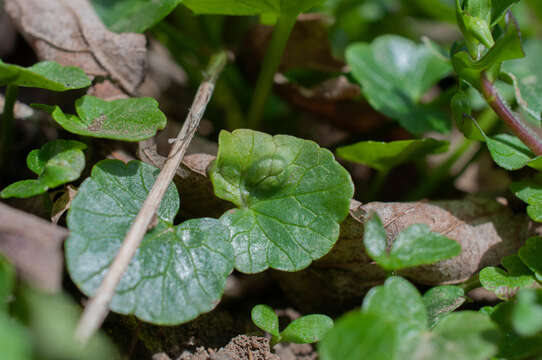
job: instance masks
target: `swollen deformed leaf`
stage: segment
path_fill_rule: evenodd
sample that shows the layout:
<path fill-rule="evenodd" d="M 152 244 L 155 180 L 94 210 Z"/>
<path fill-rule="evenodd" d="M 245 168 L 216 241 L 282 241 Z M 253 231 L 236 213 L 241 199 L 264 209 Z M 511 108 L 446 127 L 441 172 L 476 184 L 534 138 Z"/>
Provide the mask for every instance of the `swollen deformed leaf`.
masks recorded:
<path fill-rule="evenodd" d="M 427 330 L 427 312 L 421 296 L 415 287 L 411 283 L 404 279 L 399 277 L 389 277 L 383 285 L 375 287 L 371 289 L 364 299 L 362 307 L 362 312 L 381 316 L 391 322 L 395 322 L 399 345 L 399 352 L 404 359 L 409 358 L 417 346 L 422 334 Z"/>
<path fill-rule="evenodd" d="M 34 180 L 23 180 L 10 185 L 0 192 L 0 197 L 5 198 L 15 197 L 20 198 L 26 198 L 38 195 L 46 192 L 47 190 L 78 179 L 85 166 L 85 157 L 82 150 L 86 149 L 86 145 L 80 142 L 71 140 L 54 140 L 44 145 L 41 149 L 31 151 L 27 158 L 27 164 L 30 170 L 38 175 L 38 179 Z"/>
<path fill-rule="evenodd" d="M 457 286 L 444 285 L 432 288 L 423 295 L 423 301 L 427 310 L 429 328 L 433 328 L 442 318 L 452 312 L 459 307 L 465 302 L 466 297 L 463 289 Z"/>
<path fill-rule="evenodd" d="M 329 316 L 318 314 L 311 314 L 299 318 L 293 321 L 280 333 L 281 341 L 301 344 L 314 343 L 320 341 L 328 331 L 332 329 L 334 325 L 333 321 Z"/>
<path fill-rule="evenodd" d="M 388 171 L 393 168 L 404 163 L 418 159 L 426 155 L 445 152 L 448 149 L 449 143 L 445 141 L 440 141 L 430 138 L 415 140 L 404 140 L 389 142 L 366 141 L 343 147 L 337 149 L 337 155 L 344 159 L 365 165 L 380 171 Z"/>
<path fill-rule="evenodd" d="M 52 61 L 48 61 L 40 62 L 30 67 L 26 68 L 17 65 L 7 64 L 0 60 L 0 86 L 9 85 L 38 88 L 61 92 L 64 91 L 83 88 L 91 85 L 91 81 L 86 75 L 84 71 L 76 67 L 70 66 L 64 67 L 57 63 Z"/>
<path fill-rule="evenodd" d="M 66 130 L 75 134 L 92 137 L 135 142 L 147 139 L 155 135 L 157 131 L 163 129 L 166 125 L 167 121 L 165 116 L 158 107 L 158 103 L 153 98 L 133 98 L 108 101 L 88 95 L 78 99 L 75 103 L 77 115 L 65 114 L 59 106 L 34 105 L 37 107 L 50 112 L 54 120 Z"/>
<path fill-rule="evenodd" d="M 495 267 L 487 267 L 481 270 L 479 277 L 481 283 L 484 288 L 495 293 L 501 300 L 507 300 L 514 296 L 520 288 L 532 286 L 535 281 L 533 273 L 521 260 L 517 255 L 510 255 L 510 256 L 503 258 L 501 262 L 506 271 Z"/>
<path fill-rule="evenodd" d="M 298 14 L 308 10 L 326 0 L 298 0 L 294 1 L 284 0 L 245 0 L 241 1 L 235 0 L 184 0 L 182 4 L 198 14 L 240 15 L 248 15 L 271 14 L 278 16 L 282 14 Z"/>
<path fill-rule="evenodd" d="M 216 196 L 233 203 L 239 208 L 227 212 L 221 218 L 221 222 L 230 228 L 232 243 L 235 253 L 235 268 L 246 273 L 255 273 L 270 268 L 287 271 L 296 271 L 307 267 L 312 261 L 321 257 L 330 251 L 339 236 L 339 224 L 347 215 L 354 188 L 350 176 L 328 150 L 320 148 L 316 143 L 284 135 L 273 136 L 250 130 L 237 130 L 232 133 L 221 131 L 218 156 L 210 170 L 210 176 Z"/>
<path fill-rule="evenodd" d="M 228 229 L 215 219 L 197 219 L 187 221 L 177 226 L 173 226 L 173 220 L 179 208 L 179 198 L 175 186 L 170 184 L 157 213 L 156 224 L 145 236 L 142 243 L 117 287 L 111 306 L 111 310 L 124 314 L 133 314 L 142 320 L 158 324 L 179 324 L 193 319 L 202 313 L 212 310 L 218 302 L 223 292 L 227 277 L 233 269 L 233 254 Z M 66 242 L 66 260 L 70 275 L 79 288 L 90 297 L 95 293 L 155 180 L 159 169 L 135 160 L 127 164 L 114 160 L 104 160 L 95 165 L 91 176 L 81 185 L 69 211 L 67 219 L 70 235 Z"/>
<path fill-rule="evenodd" d="M 387 238 L 385 230 L 378 215 L 374 213 L 365 224 L 364 237 L 364 242 L 368 255 L 385 269 L 389 271 L 403 269 L 436 262 L 454 257 L 461 253 L 461 246 L 455 241 L 437 233 L 431 231 L 427 225 L 423 224 L 415 224 L 410 226 L 398 234 L 390 247 L 387 243 Z"/>
<path fill-rule="evenodd" d="M 112 31 L 120 33 L 125 33 L 129 32 L 138 33 L 142 33 L 160 21 L 176 8 L 183 0 L 155 0 L 151 1 L 145 0 L 122 0 L 118 1 L 102 0 L 91 0 L 92 5 L 106 26 Z"/>
<path fill-rule="evenodd" d="M 257 305 L 252 309 L 251 314 L 251 318 L 254 324 L 259 328 L 267 332 L 276 337 L 280 336 L 279 335 L 279 321 L 278 317 L 276 313 L 270 306 L 264 305 Z"/>
<path fill-rule="evenodd" d="M 420 104 L 420 100 L 426 91 L 451 72 L 450 64 L 437 55 L 424 44 L 417 44 L 408 39 L 397 36 L 388 35 L 377 38 L 370 44 L 362 43 L 354 44 L 347 49 L 346 58 L 354 77 L 362 86 L 362 91 L 371 105 L 378 111 L 398 121 L 404 128 L 413 133 L 418 134 L 428 131 L 449 132 L 451 125 L 448 116 L 435 109 Z"/>

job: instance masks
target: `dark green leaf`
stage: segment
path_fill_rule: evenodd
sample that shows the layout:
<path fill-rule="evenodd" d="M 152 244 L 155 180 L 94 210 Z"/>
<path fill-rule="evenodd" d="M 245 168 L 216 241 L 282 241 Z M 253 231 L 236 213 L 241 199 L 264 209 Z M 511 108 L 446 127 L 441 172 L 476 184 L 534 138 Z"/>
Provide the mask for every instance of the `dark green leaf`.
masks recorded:
<path fill-rule="evenodd" d="M 352 312 L 339 319 L 333 329 L 325 335 L 318 347 L 321 360 L 358 360 L 362 359 L 381 360 L 391 360 L 396 359 L 396 355 L 398 348 L 398 342 L 396 329 L 396 325 L 391 323 L 384 317 L 371 313 Z"/>
<path fill-rule="evenodd" d="M 178 6 L 184 0 L 118 0 L 114 1 L 108 0 L 91 0 L 92 5 L 107 27 L 111 30 L 118 33 L 129 32 L 141 33 L 148 29 L 160 21 Z"/>
<path fill-rule="evenodd" d="M 0 313 L 7 312 L 9 302 L 11 298 L 15 283 L 15 269 L 1 253 L 0 255 Z"/>
<path fill-rule="evenodd" d="M 142 320 L 159 324 L 177 324 L 191 320 L 215 307 L 223 292 L 227 277 L 233 269 L 233 254 L 228 229 L 214 219 L 199 219 L 187 221 L 177 226 L 173 226 L 173 220 L 179 208 L 179 198 L 175 186 L 170 185 L 157 213 L 156 226 L 149 230 L 118 286 L 110 309 L 123 314 L 134 314 Z M 126 165 L 120 161 L 104 160 L 94 166 L 91 177 L 81 185 L 69 211 L 67 220 L 70 231 L 66 244 L 66 259 L 69 272 L 73 280 L 84 293 L 90 296 L 96 291 L 155 180 L 159 169 L 135 160 Z"/>
<path fill-rule="evenodd" d="M 443 113 L 420 104 L 421 96 L 438 81 L 451 72 L 450 64 L 438 56 L 424 44 L 417 44 L 405 38 L 389 35 L 377 38 L 371 44 L 359 43 L 349 47 L 346 54 L 346 58 L 354 77 L 362 86 L 362 91 L 371 105 L 378 111 L 396 120 L 405 128 L 411 132 L 417 134 L 433 130 L 440 132 L 446 132 L 450 130 L 449 117 Z"/>
<path fill-rule="evenodd" d="M 325 1 L 323 0 L 298 0 L 294 1 L 276 0 L 245 0 L 241 1 L 235 0 L 184 0 L 183 4 L 198 14 L 242 15 L 254 15 L 270 13 L 275 15 L 288 14 L 298 14 L 308 10 L 313 7 Z"/>
<path fill-rule="evenodd" d="M 445 285 L 432 288 L 424 294 L 423 301 L 426 307 L 427 311 L 429 328 L 433 328 L 442 318 L 458 308 L 465 302 L 466 298 L 464 291 L 462 288 L 455 286 Z"/>
<path fill-rule="evenodd" d="M 472 105 L 471 94 L 465 90 L 460 90 L 452 97 L 451 104 L 452 114 L 458 128 L 464 135 L 467 139 L 485 141 L 485 137 L 481 133 L 470 116 L 472 113 Z"/>
<path fill-rule="evenodd" d="M 446 152 L 450 143 L 443 141 L 439 141 L 429 138 L 415 140 L 406 140 L 387 142 L 364 141 L 337 149 L 337 155 L 344 159 L 365 165 L 380 171 L 388 171 L 397 166 L 407 162 L 417 160 L 426 155 Z"/>
<path fill-rule="evenodd" d="M 493 159 L 498 165 L 507 170 L 518 170 L 528 165 L 537 159 L 526 145 L 521 140 L 514 136 L 507 134 L 500 134 L 491 138 L 486 136 L 486 143 L 491 155 Z"/>
<path fill-rule="evenodd" d="M 383 286 L 378 286 L 371 289 L 364 299 L 362 307 L 362 312 L 370 314 L 375 314 L 387 319 L 388 321 L 396 324 L 397 333 L 399 344 L 399 353 L 405 358 L 410 358 L 419 343 L 421 336 L 427 329 L 427 312 L 421 296 L 415 287 L 405 279 L 398 277 L 389 277 Z"/>
<path fill-rule="evenodd" d="M 281 333 L 281 341 L 286 342 L 290 342 L 302 344 L 318 342 L 323 338 L 328 331 L 332 329 L 334 324 L 332 319 L 327 316 L 318 314 L 313 314 L 298 318 L 289 324 Z"/>
<path fill-rule="evenodd" d="M 522 289 L 517 296 L 517 301 L 512 312 L 512 323 L 514 328 L 517 333 L 523 336 L 532 336 L 542 331 L 542 290 Z"/>
<path fill-rule="evenodd" d="M 538 222 L 542 222 L 542 184 L 536 179 L 523 180 L 518 182 L 511 183 L 511 191 L 520 199 L 530 205 L 527 208 L 527 213 L 533 220 Z"/>
<path fill-rule="evenodd" d="M 267 332 L 276 337 L 280 336 L 279 335 L 279 320 L 277 315 L 275 311 L 270 307 L 266 305 L 257 305 L 252 309 L 251 313 L 251 317 L 254 324 L 259 328 Z"/>
<path fill-rule="evenodd" d="M 502 265 L 507 271 L 494 267 L 487 267 L 481 270 L 479 276 L 482 286 L 486 289 L 495 293 L 500 299 L 507 300 L 511 298 L 521 288 L 533 285 L 535 281 L 532 271 L 524 265 L 520 258 L 516 255 L 512 255 L 502 259 Z"/>
<path fill-rule="evenodd" d="M 494 25 L 502 20 L 502 19 L 506 13 L 514 4 L 519 2 L 519 0 L 492 0 L 492 1 L 491 24 Z"/>
<path fill-rule="evenodd" d="M 21 67 L 16 65 L 6 64 L 0 60 L 0 86 L 9 85 L 38 88 L 61 92 L 69 90 L 83 88 L 91 85 L 91 81 L 82 70 L 76 67 L 64 67 L 55 62 L 47 61 L 38 63 L 28 68 Z"/>
<path fill-rule="evenodd" d="M 25 180 L 17 182 L 7 187 L 0 192 L 0 197 L 5 198 L 15 197 L 20 198 L 27 198 L 44 193 L 48 190 L 78 179 L 85 166 L 85 157 L 82 150 L 87 146 L 81 142 L 69 140 L 55 140 L 46 144 L 39 150 L 34 150 L 30 152 L 27 158 L 27 164 L 30 169 L 39 176 L 37 180 Z"/>
<path fill-rule="evenodd" d="M 522 247 L 520 249 L 518 253 L 521 260 L 529 269 L 533 271 L 538 279 L 542 279 L 542 261 L 539 260 L 542 259 L 542 237 L 534 237 L 527 239 L 526 244 Z"/>
<path fill-rule="evenodd" d="M 219 150 L 217 158 L 209 172 L 215 193 L 219 198 L 232 202 L 240 208 L 223 214 L 221 221 L 230 228 L 236 259 L 236 269 L 246 273 L 255 273 L 270 268 L 288 271 L 295 271 L 305 268 L 313 261 L 329 252 L 339 236 L 339 224 L 347 215 L 354 188 L 350 176 L 328 150 L 320 148 L 316 143 L 284 135 L 273 136 L 250 130 L 238 130 L 231 133 L 222 130 L 219 139 Z"/>
<path fill-rule="evenodd" d="M 64 113 L 59 106 L 54 107 L 35 105 L 37 107 L 50 112 L 54 120 L 69 132 L 80 135 L 93 137 L 127 141 L 140 141 L 154 136 L 158 130 L 163 129 L 167 122 L 165 115 L 159 110 L 157 102 L 151 98 L 139 98 L 121 99 L 108 102 L 99 98 L 86 95 L 75 102 L 77 116 Z"/>

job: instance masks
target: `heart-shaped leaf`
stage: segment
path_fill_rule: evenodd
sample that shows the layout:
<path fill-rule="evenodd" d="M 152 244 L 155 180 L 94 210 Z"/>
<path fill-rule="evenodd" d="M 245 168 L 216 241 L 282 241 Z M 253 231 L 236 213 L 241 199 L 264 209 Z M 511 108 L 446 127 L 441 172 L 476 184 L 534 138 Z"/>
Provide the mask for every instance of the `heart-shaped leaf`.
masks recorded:
<path fill-rule="evenodd" d="M 523 287 L 530 287 L 535 281 L 532 271 L 525 265 L 517 255 L 512 255 L 502 259 L 501 262 L 506 271 L 495 267 L 486 267 L 480 271 L 479 278 L 481 283 L 484 288 L 495 293 L 500 299 L 507 300 L 514 296 L 519 289 Z"/>
<path fill-rule="evenodd" d="M 283 14 L 298 14 L 308 10 L 326 0 L 298 0 L 294 1 L 284 0 L 245 0 L 241 1 L 235 0 L 184 0 L 183 4 L 198 14 L 242 15 L 274 14 L 276 16 Z"/>
<path fill-rule="evenodd" d="M 114 1 L 108 0 L 91 0 L 92 5 L 106 26 L 111 30 L 119 33 L 128 32 L 141 33 L 148 29 L 160 21 L 176 8 L 183 0 L 119 0 Z"/>
<path fill-rule="evenodd" d="M 370 257 L 385 269 L 389 271 L 402 269 L 432 263 L 451 258 L 460 254 L 461 248 L 459 244 L 455 241 L 439 234 L 432 232 L 427 225 L 421 224 L 415 224 L 402 231 L 393 242 L 390 250 L 388 246 L 386 232 L 378 215 L 374 213 L 365 224 L 364 235 L 364 244 Z"/>
<path fill-rule="evenodd" d="M 296 271 L 307 267 L 312 261 L 326 255 L 339 237 L 339 223 L 347 217 L 350 200 L 353 195 L 353 185 L 349 174 L 334 158 L 328 150 L 320 148 L 316 143 L 284 135 L 273 136 L 250 130 L 237 130 L 232 133 L 224 131 L 220 132 L 218 156 L 209 172 L 215 193 L 219 198 L 232 202 L 240 208 L 225 213 L 220 220 L 229 227 L 236 258 L 235 268 L 246 273 L 256 273 L 271 268 L 287 271 Z"/>
<path fill-rule="evenodd" d="M 302 316 L 292 322 L 280 333 L 281 341 L 301 344 L 314 343 L 320 341 L 329 330 L 333 328 L 334 324 L 332 319 L 326 315 L 316 314 Z"/>
<path fill-rule="evenodd" d="M 404 140 L 389 142 L 366 141 L 343 147 L 337 149 L 337 155 L 346 160 L 362 164 L 383 172 L 388 171 L 397 166 L 407 162 L 419 159 L 425 155 L 446 152 L 450 143 L 443 141 L 428 138 L 416 140 Z"/>
<path fill-rule="evenodd" d="M 395 360 L 398 347 L 398 342 L 395 324 L 388 321 L 386 317 L 371 313 L 351 312 L 338 320 L 333 330 L 326 334 L 318 346 L 319 355 L 322 360 L 357 360 L 361 359 L 382 360 Z"/>
<path fill-rule="evenodd" d="M 9 85 L 38 88 L 60 92 L 70 90 L 83 88 L 91 85 L 91 81 L 81 69 L 72 66 L 64 67 L 57 63 L 52 61 L 41 62 L 27 68 L 5 63 L 0 60 L 0 86 Z"/>
<path fill-rule="evenodd" d="M 445 285 L 432 288 L 423 295 L 423 301 L 427 310 L 429 328 L 433 328 L 441 319 L 462 305 L 466 299 L 465 294 L 463 289 L 457 286 Z"/>
<path fill-rule="evenodd" d="M 179 324 L 193 319 L 199 315 L 214 308 L 222 295 L 227 277 L 233 269 L 233 253 L 227 228 L 214 219 L 199 219 L 187 221 L 175 227 L 172 223 L 179 207 L 179 198 L 175 187 L 170 185 L 157 213 L 156 224 L 146 235 L 117 288 L 111 306 L 111 310 L 124 314 L 133 314 L 142 320 L 158 324 Z M 85 294 L 92 296 L 96 291 L 155 180 L 159 169 L 135 160 L 127 164 L 113 160 L 104 160 L 94 166 L 91 177 L 81 185 L 69 211 L 67 220 L 70 231 L 66 244 L 66 257 L 69 273 L 76 284 Z"/>
<path fill-rule="evenodd" d="M 363 92 L 370 104 L 378 111 L 396 120 L 406 129 L 414 134 L 418 134 L 428 131 L 449 132 L 451 125 L 448 116 L 439 111 L 420 104 L 420 100 L 426 91 L 451 72 L 450 64 L 437 55 L 424 44 L 417 44 L 405 38 L 390 35 L 377 38 L 370 44 L 360 43 L 352 45 L 347 49 L 346 58 L 355 79 L 361 84 Z"/>
<path fill-rule="evenodd" d="M 27 167 L 39 176 L 37 180 L 23 180 L 10 185 L 0 192 L 0 197 L 5 198 L 15 197 L 20 198 L 26 198 L 38 195 L 46 192 L 47 190 L 78 179 L 85 166 L 85 157 L 83 151 L 87 146 L 79 141 L 65 140 L 55 140 L 48 143 L 38 150 L 34 150 L 30 152 L 27 158 Z"/>
<path fill-rule="evenodd" d="M 542 237 L 532 237 L 527 240 L 524 246 L 520 248 L 518 254 L 521 260 L 530 270 L 534 272 L 537 279 L 542 281 L 542 263 L 540 260 L 542 257 Z"/>
<path fill-rule="evenodd" d="M 276 313 L 270 306 L 264 305 L 257 305 L 252 309 L 251 314 L 251 318 L 254 324 L 259 328 L 267 332 L 276 337 L 279 337 L 279 319 Z"/>
<path fill-rule="evenodd" d="M 421 296 L 417 290 L 411 283 L 404 279 L 399 277 L 391 277 L 386 280 L 383 286 L 378 286 L 371 289 L 364 299 L 362 307 L 362 311 L 365 313 L 375 314 L 388 319 L 391 322 L 396 322 L 397 326 L 397 332 L 399 343 L 399 352 L 405 358 L 409 358 L 417 346 L 421 336 L 427 329 L 427 312 Z"/>
<path fill-rule="evenodd" d="M 163 129 L 167 122 L 165 115 L 159 110 L 157 102 L 151 98 L 135 98 L 106 101 L 99 98 L 87 95 L 77 100 L 75 104 L 77 115 L 65 114 L 59 106 L 33 105 L 36 107 L 50 112 L 54 120 L 66 130 L 75 134 L 86 136 L 126 141 L 142 141 L 155 135 L 157 131 Z"/>
<path fill-rule="evenodd" d="M 542 222 L 542 184 L 540 181 L 540 179 L 536 177 L 532 179 L 528 179 L 517 182 L 512 183 L 510 187 L 512 192 L 520 199 L 530 205 L 527 208 L 527 213 L 531 219 L 538 222 Z"/>

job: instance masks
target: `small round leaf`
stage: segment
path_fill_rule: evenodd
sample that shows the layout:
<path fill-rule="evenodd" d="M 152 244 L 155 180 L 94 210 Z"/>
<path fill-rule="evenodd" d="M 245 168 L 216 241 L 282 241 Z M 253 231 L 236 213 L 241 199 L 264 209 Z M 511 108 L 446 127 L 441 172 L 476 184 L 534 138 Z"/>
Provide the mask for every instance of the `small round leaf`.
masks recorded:
<path fill-rule="evenodd" d="M 266 305 L 258 305 L 253 308 L 251 312 L 251 316 L 252 320 L 257 327 L 267 332 L 276 337 L 280 336 L 279 335 L 279 320 L 277 315 L 275 311 L 270 307 Z"/>

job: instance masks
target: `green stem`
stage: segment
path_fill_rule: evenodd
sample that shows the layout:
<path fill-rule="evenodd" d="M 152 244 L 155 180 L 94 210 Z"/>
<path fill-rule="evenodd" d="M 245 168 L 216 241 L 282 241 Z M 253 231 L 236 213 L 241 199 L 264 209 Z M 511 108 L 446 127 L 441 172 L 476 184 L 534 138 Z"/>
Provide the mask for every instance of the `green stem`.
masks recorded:
<path fill-rule="evenodd" d="M 376 175 L 372 181 L 367 192 L 366 199 L 367 202 L 376 200 L 384 185 L 389 174 L 390 169 L 385 169 L 387 170 L 382 170 L 378 171 Z"/>
<path fill-rule="evenodd" d="M 11 150 L 11 146 L 13 138 L 14 108 L 18 93 L 18 87 L 14 85 L 8 85 L 6 91 L 5 96 L 5 100 L 2 118 L 1 130 L 0 157 L 0 169 L 4 167 Z"/>
<path fill-rule="evenodd" d="M 271 42 L 268 49 L 260 72 L 251 106 L 249 110 L 247 122 L 249 127 L 255 129 L 260 126 L 262 117 L 267 100 L 274 82 L 274 76 L 281 62 L 289 37 L 297 19 L 297 14 L 284 14 L 279 17 L 272 36 Z"/>

